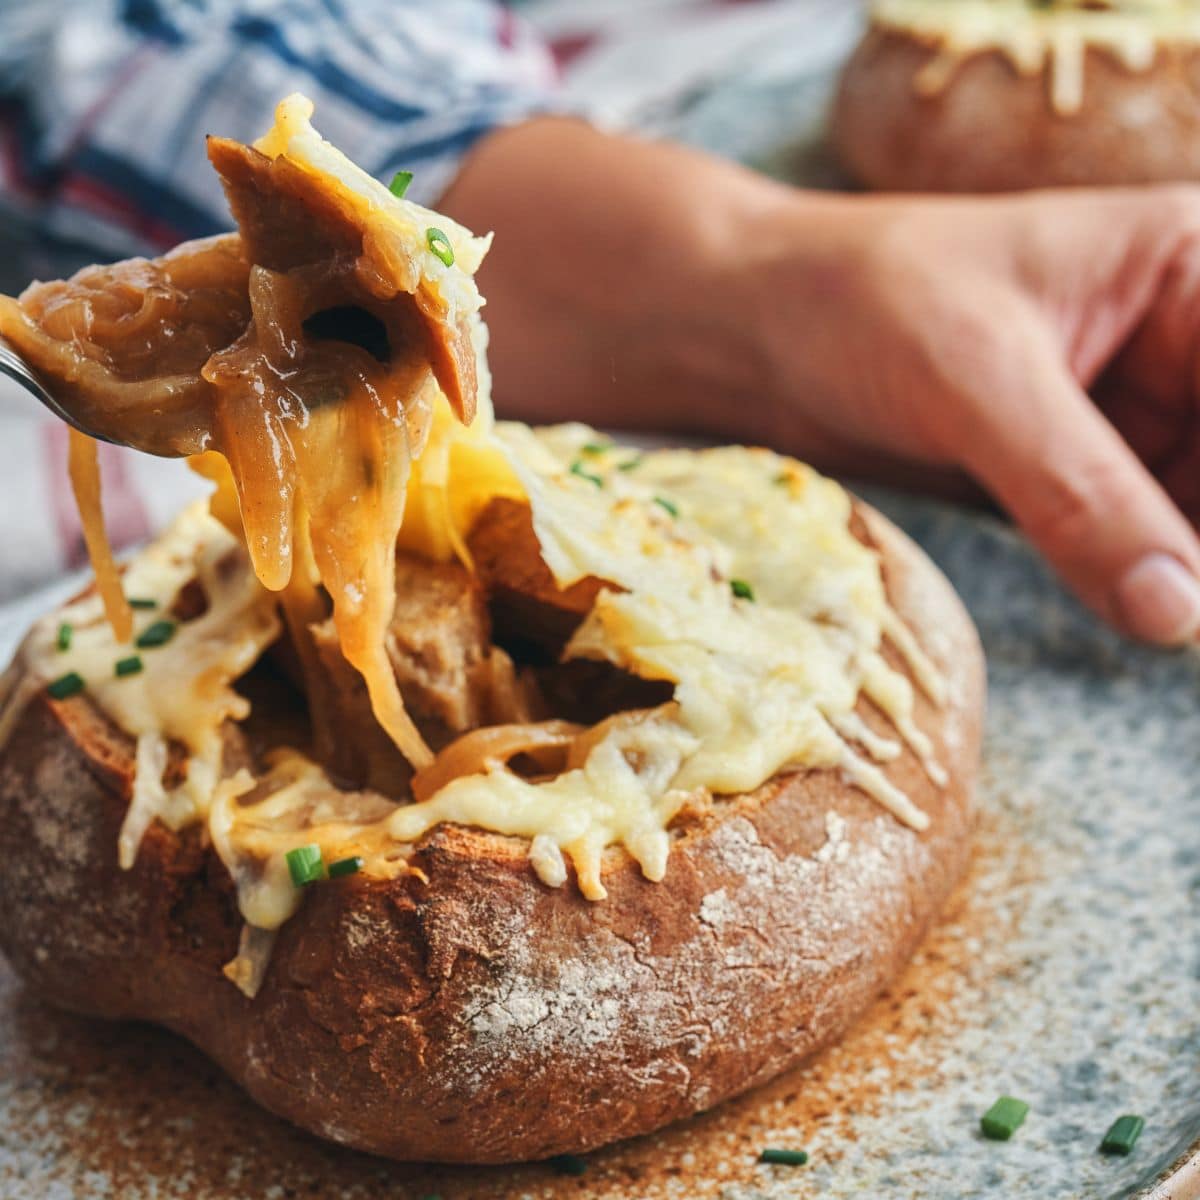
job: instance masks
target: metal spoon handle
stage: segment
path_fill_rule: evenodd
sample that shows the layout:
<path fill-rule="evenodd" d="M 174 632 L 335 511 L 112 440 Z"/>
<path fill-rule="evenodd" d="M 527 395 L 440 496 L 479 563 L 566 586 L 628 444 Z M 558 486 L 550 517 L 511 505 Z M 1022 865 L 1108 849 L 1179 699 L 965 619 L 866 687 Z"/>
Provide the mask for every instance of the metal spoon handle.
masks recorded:
<path fill-rule="evenodd" d="M 9 377 L 38 399 L 47 409 L 64 422 L 90 437 L 114 444 L 121 444 L 84 426 L 74 415 L 59 403 L 20 354 L 4 339 L 0 336 L 0 373 Z"/>

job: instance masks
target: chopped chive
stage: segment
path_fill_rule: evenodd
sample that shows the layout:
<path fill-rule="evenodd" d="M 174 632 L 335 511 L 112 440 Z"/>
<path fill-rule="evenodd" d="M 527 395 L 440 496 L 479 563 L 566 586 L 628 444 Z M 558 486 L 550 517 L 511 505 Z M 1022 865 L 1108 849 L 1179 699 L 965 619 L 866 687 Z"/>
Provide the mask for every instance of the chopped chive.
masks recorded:
<path fill-rule="evenodd" d="M 124 677 L 140 673 L 143 669 L 144 665 L 140 656 L 134 655 L 119 660 L 115 663 L 114 672 L 117 677 Z"/>
<path fill-rule="evenodd" d="M 69 623 L 63 622 L 58 627 L 56 638 L 56 646 L 59 652 L 66 652 L 71 646 L 73 634 L 73 626 Z"/>
<path fill-rule="evenodd" d="M 679 509 L 673 502 L 661 496 L 655 496 L 652 501 L 661 507 L 671 516 L 676 519 L 679 515 Z"/>
<path fill-rule="evenodd" d="M 140 649 L 156 648 L 166 644 L 174 635 L 176 628 L 174 621 L 161 620 L 153 623 L 140 634 L 135 641 L 135 645 Z"/>
<path fill-rule="evenodd" d="M 644 459 L 644 455 L 638 455 L 633 458 L 625 461 L 617 465 L 617 470 L 624 472 L 632 471 L 638 467 Z"/>
<path fill-rule="evenodd" d="M 1029 1105 L 1024 1101 L 1008 1096 L 1001 1096 L 981 1118 L 981 1131 L 986 1138 L 1005 1141 L 1022 1125 L 1029 1110 Z"/>
<path fill-rule="evenodd" d="M 607 452 L 611 447 L 609 443 L 593 442 L 589 442 L 581 445 L 581 452 L 586 455 L 593 456 L 598 456 Z"/>
<path fill-rule="evenodd" d="M 730 587 L 733 595 L 737 598 L 750 601 L 754 601 L 755 597 L 753 589 L 750 584 L 743 580 L 737 579 L 730 579 Z"/>
<path fill-rule="evenodd" d="M 1132 1150 L 1144 1128 L 1144 1120 L 1141 1116 L 1129 1114 L 1119 1117 L 1107 1131 L 1100 1146 L 1101 1153 L 1128 1155 Z"/>
<path fill-rule="evenodd" d="M 404 171 L 397 171 L 394 175 L 389 185 L 389 191 L 398 198 L 404 197 L 413 178 L 412 172 Z"/>
<path fill-rule="evenodd" d="M 785 485 L 789 483 L 791 478 L 787 472 L 780 472 L 774 476 L 773 483 L 777 485 Z"/>
<path fill-rule="evenodd" d="M 127 600 L 130 607 L 134 609 L 145 610 L 151 610 L 158 607 L 158 602 L 151 598 L 132 597 Z"/>
<path fill-rule="evenodd" d="M 574 1176 L 581 1176 L 585 1174 L 588 1168 L 587 1160 L 581 1156 L 573 1154 L 560 1154 L 547 1160 L 556 1172 L 563 1175 Z"/>
<path fill-rule="evenodd" d="M 603 487 L 603 481 L 601 477 L 588 470 L 581 461 L 577 460 L 570 465 L 570 473 L 588 481 L 597 487 Z"/>
<path fill-rule="evenodd" d="M 53 699 L 58 700 L 66 699 L 83 691 L 85 683 L 82 677 L 76 672 L 72 671 L 60 677 L 47 685 L 47 692 Z"/>
<path fill-rule="evenodd" d="M 324 874 L 321 848 L 314 843 L 289 850 L 285 857 L 293 884 L 299 888 L 320 880 Z"/>
<path fill-rule="evenodd" d="M 794 1166 L 802 1166 L 808 1162 L 808 1153 L 804 1150 L 794 1150 L 774 1148 L 766 1148 L 760 1152 L 759 1161 L 763 1163 Z"/>
<path fill-rule="evenodd" d="M 427 245 L 431 252 L 447 266 L 453 266 L 455 259 L 453 248 L 446 234 L 436 227 L 431 227 L 427 230 L 426 237 Z"/>
<path fill-rule="evenodd" d="M 328 877 L 332 879 L 348 876 L 359 872 L 364 864 L 363 857 L 355 855 L 338 860 L 330 864 L 328 868 Z"/>

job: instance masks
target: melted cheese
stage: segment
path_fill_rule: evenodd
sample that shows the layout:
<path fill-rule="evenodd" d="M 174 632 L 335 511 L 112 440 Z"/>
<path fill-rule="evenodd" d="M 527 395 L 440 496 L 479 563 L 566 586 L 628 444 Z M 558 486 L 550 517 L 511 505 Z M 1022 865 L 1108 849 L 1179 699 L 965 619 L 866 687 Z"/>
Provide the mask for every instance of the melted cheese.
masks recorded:
<path fill-rule="evenodd" d="M 375 256 L 378 265 L 395 274 L 395 285 L 410 293 L 425 287 L 443 310 L 442 317 L 450 326 L 473 317 L 483 303 L 473 278 L 491 245 L 491 234 L 480 238 L 448 217 L 396 195 L 323 138 L 312 125 L 313 102 L 299 94 L 291 94 L 276 107 L 273 127 L 254 143 L 256 150 L 272 159 L 281 157 L 320 178 L 324 186 L 334 186 L 340 200 L 349 206 L 369 229 L 368 252 Z M 445 234 L 453 250 L 453 263 L 448 263 L 428 252 L 425 236 L 431 225 Z"/>
<path fill-rule="evenodd" d="M 696 793 L 750 791 L 782 771 L 799 767 L 836 767 L 914 829 L 926 827 L 926 816 L 851 744 L 862 744 L 870 756 L 895 757 L 888 742 L 870 735 L 852 709 L 865 689 L 941 782 L 945 774 L 912 719 L 913 695 L 906 678 L 886 666 L 877 649 L 888 634 L 914 664 L 914 675 L 940 700 L 941 679 L 886 602 L 876 556 L 849 532 L 850 499 L 838 485 L 771 453 L 740 448 L 641 455 L 634 471 L 619 470 L 636 456 L 615 446 L 602 455 L 585 454 L 597 436 L 579 425 L 535 432 L 521 426 L 502 425 L 496 440 L 529 495 L 542 554 L 561 587 L 597 575 L 625 590 L 604 592 L 566 650 L 569 656 L 604 658 L 636 674 L 675 682 L 675 700 L 633 725 L 619 726 L 593 747 L 584 765 L 547 782 L 530 783 L 502 769 L 456 780 L 429 801 L 399 808 L 389 824 L 397 839 L 413 840 L 439 821 L 450 820 L 532 838 L 538 843 L 533 862 L 548 884 L 561 879 L 561 854 L 573 860 L 584 895 L 602 899 L 601 856 L 608 844 L 623 844 L 652 880 L 663 877 L 669 843 L 665 830 L 684 802 Z M 732 578 L 750 583 L 756 600 L 739 600 L 730 589 Z M 581 461 L 601 486 L 570 470 Z"/>
<path fill-rule="evenodd" d="M 1144 71 L 1151 67 L 1160 44 L 1200 45 L 1200 8 L 1191 0 L 1112 0 L 1098 5 L 1094 0 L 1054 0 L 1047 4 L 1022 0 L 875 0 L 871 15 L 877 25 L 904 31 L 936 48 L 936 54 L 920 70 L 914 84 L 923 94 L 935 94 L 948 86 L 961 64 L 973 55 L 989 51 L 1000 51 L 1020 73 L 1030 75 L 1049 70 L 1051 102 L 1056 112 L 1065 115 L 1079 111 L 1083 101 L 1086 52 L 1091 47 L 1109 54 L 1131 71 Z"/>
<path fill-rule="evenodd" d="M 97 589 L 104 605 L 106 616 L 118 641 L 128 643 L 132 635 L 133 621 L 132 612 L 121 585 L 119 572 L 105 528 L 101 504 L 101 488 L 97 443 L 72 427 L 69 431 L 69 475 L 80 516 L 85 543 L 95 576 Z"/>
<path fill-rule="evenodd" d="M 134 612 L 134 641 L 151 625 L 169 619 L 182 590 L 195 580 L 207 604 L 202 614 L 176 624 L 172 638 L 164 645 L 137 650 L 143 667 L 137 674 L 117 676 L 116 662 L 130 655 L 130 647 L 117 641 L 98 594 L 90 594 L 36 623 L 21 651 L 30 676 L 43 682 L 73 671 L 83 677 L 89 698 L 136 742 L 136 774 L 133 795 L 120 837 L 119 855 L 122 866 L 131 867 L 144 831 L 155 818 L 175 830 L 207 817 L 224 768 L 224 725 L 249 716 L 249 704 L 233 687 L 281 632 L 275 602 L 251 573 L 243 546 L 199 504 L 188 508 L 169 530 L 129 564 L 123 582 L 130 595 L 155 602 L 153 609 Z M 177 743 L 187 754 L 183 780 L 171 788 L 164 783 L 169 743 Z M 57 649 L 57 630 L 63 622 L 72 627 L 71 645 L 64 651 Z"/>

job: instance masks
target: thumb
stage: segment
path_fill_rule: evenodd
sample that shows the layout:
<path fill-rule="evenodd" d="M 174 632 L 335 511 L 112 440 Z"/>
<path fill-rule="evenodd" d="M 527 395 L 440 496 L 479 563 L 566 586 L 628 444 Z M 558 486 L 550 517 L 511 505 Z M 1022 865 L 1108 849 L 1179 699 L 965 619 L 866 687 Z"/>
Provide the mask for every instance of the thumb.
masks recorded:
<path fill-rule="evenodd" d="M 1019 395 L 992 394 L 967 405 L 968 425 L 960 431 L 959 458 L 1006 508 L 1069 585 L 1097 614 L 1135 637 L 1163 645 L 1182 645 L 1200 638 L 1200 539 L 1164 490 L 1073 379 L 1058 349 L 1033 338 L 1026 344 L 1018 372 L 1006 371 L 1000 385 Z"/>

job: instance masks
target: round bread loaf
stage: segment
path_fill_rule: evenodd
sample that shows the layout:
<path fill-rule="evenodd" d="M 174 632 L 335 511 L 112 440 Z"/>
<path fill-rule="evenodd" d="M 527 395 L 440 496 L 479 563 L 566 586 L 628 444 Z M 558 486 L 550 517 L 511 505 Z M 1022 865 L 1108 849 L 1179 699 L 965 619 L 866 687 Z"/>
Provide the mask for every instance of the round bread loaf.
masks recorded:
<path fill-rule="evenodd" d="M 1118 185 L 1200 179 L 1200 51 L 1194 44 L 1159 42 L 1147 67 L 1134 70 L 1103 48 L 1089 45 L 1083 50 L 1079 95 L 1067 104 L 1055 104 L 1050 59 L 1037 70 L 1021 71 L 999 47 L 966 53 L 937 87 L 922 87 L 922 73 L 939 59 L 940 46 L 917 33 L 877 22 L 868 32 L 843 71 L 832 114 L 831 135 L 836 154 L 850 177 L 869 189 L 906 192 L 994 192 L 1056 186 Z"/>
<path fill-rule="evenodd" d="M 903 825 L 833 771 L 781 775 L 750 794 L 723 798 L 676 821 L 666 878 L 649 883 L 623 850 L 609 849 L 603 866 L 608 899 L 590 903 L 574 888 L 540 884 L 522 842 L 470 828 L 439 825 L 419 843 L 414 861 L 424 873 L 387 881 L 355 876 L 313 889 L 279 935 L 261 991 L 249 1000 L 221 972 L 237 949 L 241 924 L 231 880 L 195 825 L 178 835 L 155 823 L 130 871 L 119 868 L 116 847 L 133 775 L 132 743 L 82 696 L 56 702 L 43 692 L 27 706 L 0 759 L 0 945 L 27 982 L 55 1004 L 102 1017 L 155 1021 L 192 1040 L 267 1108 L 329 1139 L 398 1159 L 478 1162 L 526 1160 L 588 1149 L 683 1118 L 777 1075 L 836 1038 L 890 979 L 916 945 L 967 862 L 984 690 L 982 659 L 974 629 L 950 586 L 916 547 L 876 513 L 860 505 L 858 528 L 880 551 L 889 598 L 946 677 L 949 698 L 941 709 L 920 698 L 917 716 L 950 774 L 946 787 L 935 786 L 908 750 L 887 766 L 887 775 L 924 808 L 931 825 L 921 834 Z M 858 712 L 874 730 L 887 726 L 864 701 Z"/>

